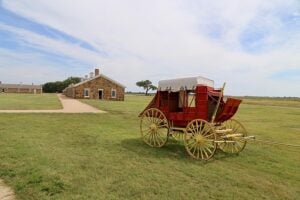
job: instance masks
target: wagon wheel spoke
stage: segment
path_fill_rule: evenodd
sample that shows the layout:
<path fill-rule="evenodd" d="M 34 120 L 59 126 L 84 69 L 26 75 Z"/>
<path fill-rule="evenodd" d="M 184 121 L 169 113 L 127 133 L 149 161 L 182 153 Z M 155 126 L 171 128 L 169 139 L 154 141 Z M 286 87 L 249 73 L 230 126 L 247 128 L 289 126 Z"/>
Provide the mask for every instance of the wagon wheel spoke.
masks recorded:
<path fill-rule="evenodd" d="M 184 137 L 185 146 L 187 151 L 193 158 L 203 160 L 209 160 L 214 154 L 216 150 L 217 146 L 215 142 L 214 142 L 216 139 L 216 135 L 212 128 L 210 124 L 204 120 L 198 119 L 192 121 L 187 125 Z"/>
<path fill-rule="evenodd" d="M 151 133 L 148 138 L 147 143 L 148 141 L 149 145 L 152 145 L 152 142 L 153 134 Z"/>
<path fill-rule="evenodd" d="M 212 143 L 207 143 L 206 146 L 208 148 L 214 148 L 214 144 Z"/>
<path fill-rule="evenodd" d="M 189 127 L 187 128 L 187 132 L 191 133 L 189 132 L 193 133 L 191 134 L 194 135 L 196 134 L 196 131 L 193 129 Z"/>
<path fill-rule="evenodd" d="M 151 135 L 151 131 L 147 131 L 146 133 L 145 131 L 143 137 L 147 137 Z"/>
<path fill-rule="evenodd" d="M 156 142 L 157 138 L 157 137 L 155 133 L 153 133 L 153 145 L 156 146 L 157 144 L 157 140 Z"/>
<path fill-rule="evenodd" d="M 159 125 L 156 127 L 161 128 L 167 128 L 169 126 L 166 124 L 162 124 L 164 125 Z"/>
<path fill-rule="evenodd" d="M 160 129 L 156 131 L 158 132 L 156 134 L 159 139 L 163 142 L 165 137 L 168 136 L 165 134 L 169 131 L 167 130 Z"/>
<path fill-rule="evenodd" d="M 150 143 L 154 146 L 156 146 L 156 138 L 155 133 L 152 133 L 152 141 L 151 139 L 152 143 Z"/>
<path fill-rule="evenodd" d="M 193 149 L 193 155 L 197 155 L 194 153 L 198 153 L 195 151 L 199 149 L 198 148 L 196 144 L 195 147 Z"/>
<path fill-rule="evenodd" d="M 197 144 L 197 157 L 195 158 L 200 159 L 200 155 L 202 160 L 202 157 L 201 153 L 202 153 L 199 146 Z"/>
<path fill-rule="evenodd" d="M 163 137 L 162 137 L 158 135 L 157 140 L 158 138 L 159 144 L 159 145 L 163 144 L 164 140 Z"/>
<path fill-rule="evenodd" d="M 243 148 L 243 143 L 240 141 L 236 141 L 236 143 L 235 143 L 238 149 L 239 148 Z"/>
<path fill-rule="evenodd" d="M 201 159 L 205 159 L 204 152 L 202 147 L 199 147 L 199 150 L 201 154 Z"/>
<path fill-rule="evenodd" d="M 147 116 L 145 117 L 148 123 L 152 123 L 152 118 L 149 116 Z"/>
<path fill-rule="evenodd" d="M 206 147 L 206 150 L 209 151 L 210 155 L 212 152 L 212 150 L 208 147 Z M 209 146 L 212 147 L 214 146 Z"/>
<path fill-rule="evenodd" d="M 242 151 L 245 147 L 247 142 L 244 140 L 240 138 L 236 137 L 231 137 L 233 138 L 228 138 L 225 140 L 229 142 L 225 143 L 221 143 L 220 142 L 219 147 L 223 152 L 228 153 L 238 153 Z M 229 134 L 242 134 L 241 138 L 247 136 L 247 132 L 241 123 L 236 120 L 232 119 L 229 120 L 225 121 L 222 125 L 223 128 L 226 129 L 232 129 L 232 132 Z"/>
<path fill-rule="evenodd" d="M 189 127 L 189 130 L 190 128 L 195 135 L 197 132 L 197 127 L 196 129 L 195 124 L 192 124 L 192 127 Z"/>
<path fill-rule="evenodd" d="M 204 130 L 206 131 L 202 134 L 205 136 L 209 133 L 210 133 L 212 134 L 208 135 L 209 136 L 213 134 L 214 133 L 212 133 L 210 128 L 205 127 Z"/>
<path fill-rule="evenodd" d="M 159 146 L 163 143 L 163 139 L 157 134 L 156 135 L 156 141 Z"/>
<path fill-rule="evenodd" d="M 209 155 L 211 152 L 212 151 L 208 151 L 210 150 L 206 147 L 203 148 L 203 149 L 205 153 L 206 157 L 209 157 Z"/>
<path fill-rule="evenodd" d="M 191 141 L 193 142 L 186 143 L 187 148 L 191 149 L 195 147 L 196 147 L 197 144 L 196 141 Z"/>
<path fill-rule="evenodd" d="M 190 148 L 188 149 L 195 154 L 195 153 L 197 150 L 197 145 L 195 145 Z"/>
<path fill-rule="evenodd" d="M 140 130 L 143 141 L 147 144 L 152 147 L 161 147 L 165 145 L 168 139 L 169 133 L 169 127 L 168 122 L 164 114 L 159 110 L 155 108 L 150 108 L 150 109 L 145 110 L 141 118 L 140 126 Z"/>

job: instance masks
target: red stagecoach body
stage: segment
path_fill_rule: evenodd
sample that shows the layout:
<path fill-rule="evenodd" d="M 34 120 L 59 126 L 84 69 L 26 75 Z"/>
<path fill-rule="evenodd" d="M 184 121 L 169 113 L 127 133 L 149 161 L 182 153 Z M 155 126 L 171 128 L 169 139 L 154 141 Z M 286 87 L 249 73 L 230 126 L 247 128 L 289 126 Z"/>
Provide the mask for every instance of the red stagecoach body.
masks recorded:
<path fill-rule="evenodd" d="M 141 114 L 146 110 L 150 108 L 156 108 L 162 111 L 172 126 L 179 127 L 186 127 L 189 122 L 195 119 L 202 119 L 207 121 L 211 121 L 215 110 L 218 104 L 219 99 L 220 97 L 220 102 L 214 122 L 217 123 L 221 123 L 233 117 L 237 110 L 242 100 L 231 98 L 227 98 L 225 103 L 223 96 L 222 89 L 217 89 L 213 87 L 213 81 L 202 77 L 193 77 L 191 78 L 177 79 L 162 81 L 159 82 L 158 90 L 155 96 L 146 108 Z M 178 82 L 180 85 L 176 86 Z M 182 84 L 186 84 L 183 87 Z"/>

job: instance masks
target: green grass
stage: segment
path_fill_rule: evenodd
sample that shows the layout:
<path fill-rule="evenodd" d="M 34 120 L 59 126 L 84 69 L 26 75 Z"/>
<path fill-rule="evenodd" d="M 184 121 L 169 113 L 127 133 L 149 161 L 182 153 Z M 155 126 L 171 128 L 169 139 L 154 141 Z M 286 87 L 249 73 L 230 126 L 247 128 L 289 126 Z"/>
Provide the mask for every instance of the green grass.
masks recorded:
<path fill-rule="evenodd" d="M 265 105 L 269 106 L 273 106 L 290 107 L 296 107 L 300 108 L 300 98 L 287 98 L 289 97 L 283 98 L 276 98 L 258 97 L 242 97 L 243 101 L 244 104 L 255 105 L 260 105 L 265 106 Z"/>
<path fill-rule="evenodd" d="M 147 97 L 130 95 L 126 97 L 126 102 L 115 102 L 91 100 L 82 100 L 87 103 L 107 111 L 107 114 L 0 114 L 0 177 L 15 190 L 18 199 L 187 199 L 300 199 L 300 175 L 299 171 L 300 159 L 300 149 L 263 145 L 255 143 L 248 144 L 245 150 L 238 157 L 218 152 L 213 160 L 206 163 L 195 161 L 188 156 L 181 142 L 171 141 L 164 147 L 160 149 L 153 149 L 144 144 L 140 139 L 138 114 L 151 99 Z M 300 145 L 300 107 L 286 107 L 251 105 L 246 104 L 241 106 L 236 118 L 241 121 L 250 132 L 259 138 L 296 144 Z"/>
<path fill-rule="evenodd" d="M 4 93 L 0 93 L 0 110 L 45 110 L 60 109 L 63 107 L 62 106 L 56 94 L 22 94 Z"/>

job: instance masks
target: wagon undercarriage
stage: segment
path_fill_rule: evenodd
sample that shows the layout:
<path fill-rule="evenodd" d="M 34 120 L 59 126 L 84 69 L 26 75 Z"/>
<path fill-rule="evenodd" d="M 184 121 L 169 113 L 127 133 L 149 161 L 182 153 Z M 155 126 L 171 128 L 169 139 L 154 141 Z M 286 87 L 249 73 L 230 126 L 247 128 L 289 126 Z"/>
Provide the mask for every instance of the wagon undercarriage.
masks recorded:
<path fill-rule="evenodd" d="M 240 152 L 246 147 L 247 140 L 252 139 L 252 137 L 247 137 L 247 132 L 241 123 L 233 119 L 228 120 L 220 124 L 214 124 L 201 119 L 196 119 L 192 121 L 185 127 L 175 127 L 171 125 L 172 123 L 168 121 L 164 114 L 159 110 L 155 108 L 151 108 L 146 110 L 141 117 L 141 122 L 140 127 L 143 141 L 151 147 L 163 147 L 167 142 L 170 137 L 183 140 L 186 150 L 191 157 L 201 160 L 208 160 L 213 157 L 218 148 L 224 152 L 229 153 L 233 153 L 235 154 Z"/>

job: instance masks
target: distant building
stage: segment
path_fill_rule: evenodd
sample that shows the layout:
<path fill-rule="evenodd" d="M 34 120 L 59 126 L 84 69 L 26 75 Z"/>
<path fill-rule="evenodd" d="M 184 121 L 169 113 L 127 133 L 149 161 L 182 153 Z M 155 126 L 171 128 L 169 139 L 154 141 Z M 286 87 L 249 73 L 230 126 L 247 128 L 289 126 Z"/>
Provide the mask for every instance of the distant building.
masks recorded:
<path fill-rule="evenodd" d="M 114 100 L 123 101 L 124 99 L 125 90 L 125 86 L 116 81 L 115 81 L 104 75 L 100 73 L 99 69 L 95 69 L 95 73 L 91 72 L 90 77 L 86 76 L 82 80 L 80 83 L 70 85 L 70 86 L 64 89 L 63 93 L 67 96 L 72 98 L 81 99 L 91 99 L 110 100 Z"/>
<path fill-rule="evenodd" d="M 42 92 L 42 85 L 35 85 L 15 84 L 7 84 L 0 82 L 0 93 L 24 93 L 41 94 Z"/>

